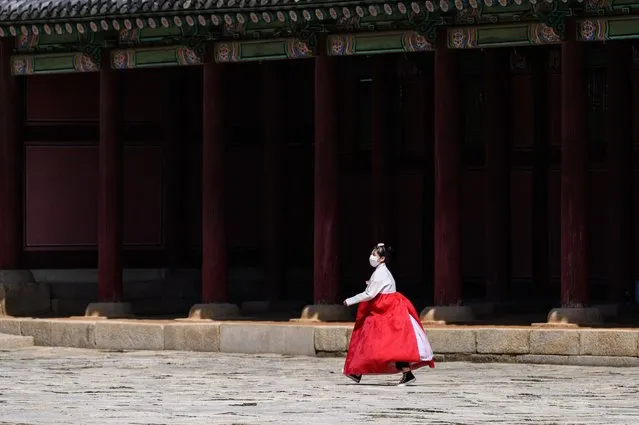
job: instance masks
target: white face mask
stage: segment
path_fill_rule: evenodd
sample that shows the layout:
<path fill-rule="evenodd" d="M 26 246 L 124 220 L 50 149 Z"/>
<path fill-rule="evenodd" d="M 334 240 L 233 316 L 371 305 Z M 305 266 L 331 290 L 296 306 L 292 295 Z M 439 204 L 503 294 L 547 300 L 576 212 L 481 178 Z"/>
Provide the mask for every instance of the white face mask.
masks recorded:
<path fill-rule="evenodd" d="M 370 255 L 369 260 L 369 264 L 372 266 L 370 267 L 376 268 L 380 263 L 380 258 L 374 255 Z"/>

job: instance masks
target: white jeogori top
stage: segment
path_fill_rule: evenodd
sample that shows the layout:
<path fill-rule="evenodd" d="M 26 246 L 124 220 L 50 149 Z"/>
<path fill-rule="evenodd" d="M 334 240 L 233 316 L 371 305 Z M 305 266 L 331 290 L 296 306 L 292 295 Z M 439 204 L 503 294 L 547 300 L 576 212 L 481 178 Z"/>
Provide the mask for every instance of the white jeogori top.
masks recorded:
<path fill-rule="evenodd" d="M 362 302 L 371 300 L 379 294 L 388 294 L 396 292 L 396 283 L 391 273 L 388 269 L 385 263 L 380 263 L 376 268 L 367 284 L 365 291 L 346 300 L 347 305 L 350 306 Z"/>

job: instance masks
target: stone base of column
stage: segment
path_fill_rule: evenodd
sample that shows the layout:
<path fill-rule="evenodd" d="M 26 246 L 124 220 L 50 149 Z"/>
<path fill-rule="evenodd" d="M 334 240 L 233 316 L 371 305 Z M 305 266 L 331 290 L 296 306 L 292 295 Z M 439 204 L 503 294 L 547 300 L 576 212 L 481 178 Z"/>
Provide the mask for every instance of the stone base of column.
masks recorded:
<path fill-rule="evenodd" d="M 273 307 L 272 303 L 268 301 L 246 301 L 241 303 L 240 310 L 241 310 L 241 314 L 246 315 L 265 313 L 272 311 Z"/>
<path fill-rule="evenodd" d="M 355 320 L 356 309 L 345 306 L 342 304 L 316 304 L 312 305 L 307 305 L 302 311 L 300 319 L 292 319 L 295 321 L 305 321 L 340 322 L 351 322 Z"/>
<path fill-rule="evenodd" d="M 51 291 L 49 285 L 46 283 L 35 282 L 33 275 L 29 270 L 0 270 L 0 316 L 28 316 L 49 315 L 51 312 Z"/>
<path fill-rule="evenodd" d="M 465 323 L 474 321 L 474 314 L 472 308 L 468 306 L 433 306 L 424 308 L 420 314 L 420 321 L 428 323 Z"/>
<path fill-rule="evenodd" d="M 224 303 L 208 303 L 206 304 L 195 304 L 190 310 L 188 319 L 195 320 L 223 320 L 236 319 L 241 317 L 240 309 L 236 304 Z"/>
<path fill-rule="evenodd" d="M 478 318 L 485 317 L 491 317 L 502 313 L 506 306 L 502 303 L 498 302 L 481 302 L 469 304 L 466 306 L 470 307 L 473 313 L 474 317 Z"/>
<path fill-rule="evenodd" d="M 622 314 L 624 309 L 624 306 L 620 304 L 602 304 L 600 305 L 594 305 L 592 306 L 600 311 L 601 315 L 604 319 L 614 319 Z"/>
<path fill-rule="evenodd" d="M 548 315 L 547 323 L 551 325 L 597 325 L 603 323 L 603 318 L 599 309 L 592 307 L 586 308 L 556 308 L 551 310 Z"/>
<path fill-rule="evenodd" d="M 241 304 L 240 308 L 242 315 L 246 315 L 270 313 L 276 313 L 287 312 L 294 313 L 304 308 L 305 304 L 306 303 L 299 301 L 246 301 Z"/>
<path fill-rule="evenodd" d="M 95 303 L 90 303 L 85 310 L 85 317 L 102 318 L 128 318 L 133 317 L 132 307 L 130 303 L 120 302 L 99 302 Z"/>

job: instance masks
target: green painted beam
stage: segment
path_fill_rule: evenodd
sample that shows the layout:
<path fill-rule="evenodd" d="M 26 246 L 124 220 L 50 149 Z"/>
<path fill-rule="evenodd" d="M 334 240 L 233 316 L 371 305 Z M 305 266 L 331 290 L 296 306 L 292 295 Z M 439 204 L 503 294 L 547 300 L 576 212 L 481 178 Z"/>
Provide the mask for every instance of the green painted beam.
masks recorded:
<path fill-rule="evenodd" d="M 449 48 L 456 49 L 488 48 L 493 47 L 507 47 L 558 44 L 562 42 L 562 37 L 552 28 L 544 24 L 536 23 L 520 23 L 518 24 L 490 25 L 450 28 L 447 32 Z"/>
<path fill-rule="evenodd" d="M 133 69 L 158 67 L 177 66 L 200 65 L 203 61 L 203 55 L 199 54 L 191 48 L 184 46 L 168 46 L 164 47 L 145 47 L 126 49 L 121 49 L 112 51 L 110 61 L 113 69 Z"/>
<path fill-rule="evenodd" d="M 91 72 L 95 72 L 99 71 L 98 65 L 92 57 L 82 53 L 73 52 L 69 53 L 49 54 L 23 55 L 15 55 L 11 57 L 11 71 L 13 75 L 29 75 L 52 74 L 68 73 Z"/>
<path fill-rule="evenodd" d="M 313 55 L 313 49 L 306 43 L 295 38 L 287 38 L 262 41 L 228 42 L 215 43 L 214 48 L 215 61 L 221 63 L 274 60 L 311 58 Z"/>
<path fill-rule="evenodd" d="M 327 55 L 334 56 L 365 55 L 404 52 L 418 52 L 431 51 L 435 48 L 426 38 L 414 31 L 393 31 L 389 32 L 345 34 L 329 35 L 327 39 Z"/>
<path fill-rule="evenodd" d="M 639 38 L 639 16 L 634 15 L 619 17 L 608 17 L 585 19 L 577 20 L 577 38 L 581 41 L 607 41 L 612 40 L 635 39 Z"/>

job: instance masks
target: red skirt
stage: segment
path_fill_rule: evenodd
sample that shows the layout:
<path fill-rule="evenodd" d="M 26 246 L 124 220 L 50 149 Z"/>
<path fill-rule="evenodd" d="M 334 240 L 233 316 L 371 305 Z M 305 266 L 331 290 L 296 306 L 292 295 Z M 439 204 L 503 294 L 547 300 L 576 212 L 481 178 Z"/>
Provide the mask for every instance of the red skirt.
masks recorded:
<path fill-rule="evenodd" d="M 402 372 L 396 368 L 395 362 L 406 362 L 412 370 L 428 365 L 434 369 L 434 363 L 432 359 L 432 350 L 420 322 L 416 310 L 410 301 L 399 293 L 395 292 L 391 294 L 379 294 L 373 300 L 359 304 L 356 321 L 348 350 L 343 372 L 345 375 L 384 374 L 390 374 Z"/>

